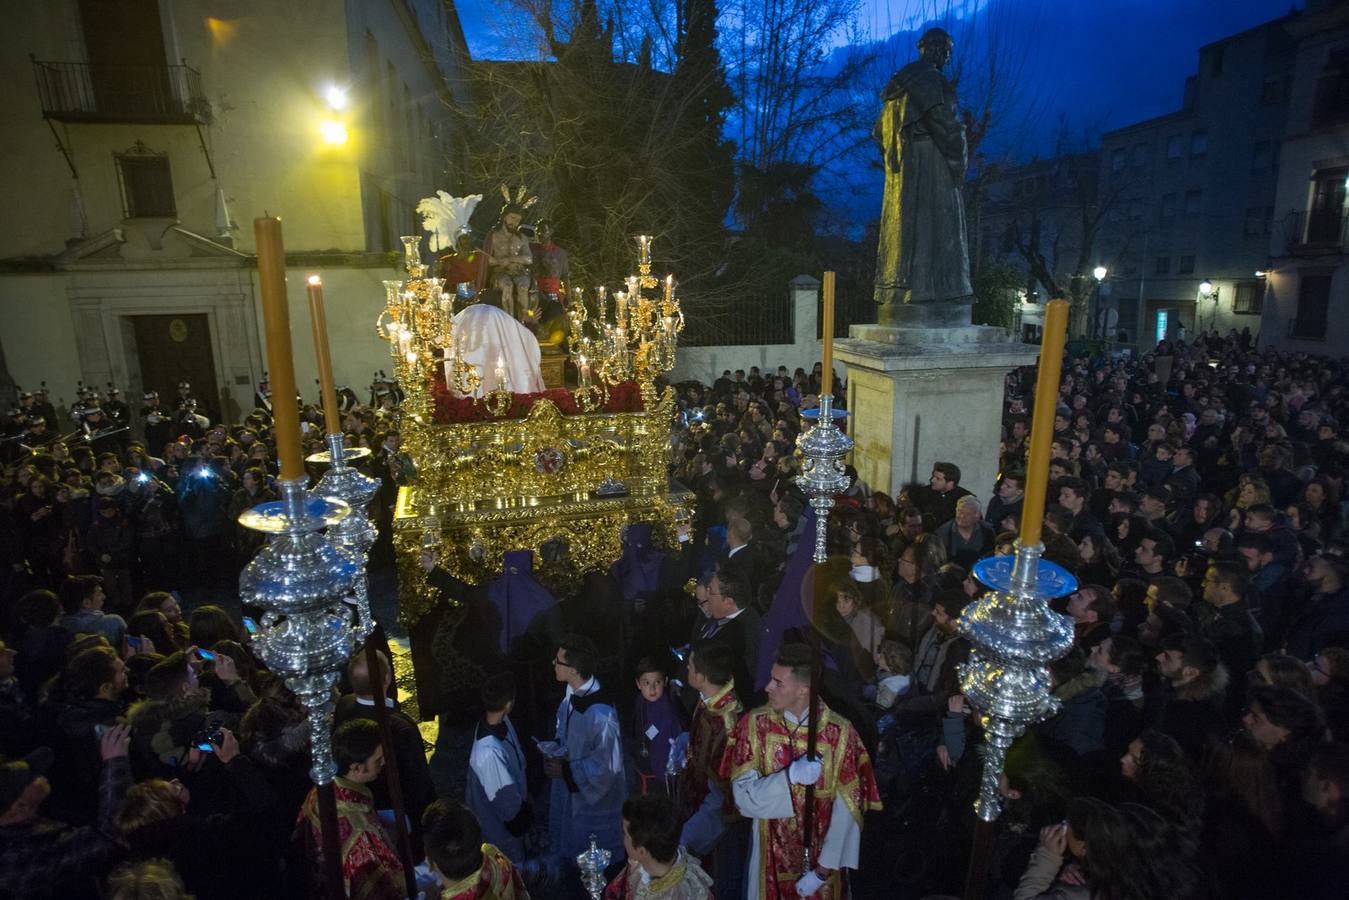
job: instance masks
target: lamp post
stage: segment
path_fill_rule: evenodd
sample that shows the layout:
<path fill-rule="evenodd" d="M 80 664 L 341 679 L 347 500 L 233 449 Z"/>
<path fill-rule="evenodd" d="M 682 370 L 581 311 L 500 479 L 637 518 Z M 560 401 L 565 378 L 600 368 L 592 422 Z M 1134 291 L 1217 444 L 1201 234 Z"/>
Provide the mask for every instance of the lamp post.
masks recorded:
<path fill-rule="evenodd" d="M 1099 265 L 1094 268 L 1093 273 L 1096 282 L 1096 286 L 1094 298 L 1094 309 L 1092 315 L 1092 336 L 1096 337 L 1096 322 L 1100 315 L 1100 301 L 1102 284 L 1108 273 L 1108 269 L 1103 265 Z M 1105 337 L 1104 330 L 1104 325 L 1101 328 L 1101 338 Z"/>
<path fill-rule="evenodd" d="M 1210 315 L 1210 327 L 1216 329 L 1217 290 L 1211 280 L 1205 279 L 1199 284 L 1199 292 L 1201 301 L 1213 300 L 1213 306 Z"/>

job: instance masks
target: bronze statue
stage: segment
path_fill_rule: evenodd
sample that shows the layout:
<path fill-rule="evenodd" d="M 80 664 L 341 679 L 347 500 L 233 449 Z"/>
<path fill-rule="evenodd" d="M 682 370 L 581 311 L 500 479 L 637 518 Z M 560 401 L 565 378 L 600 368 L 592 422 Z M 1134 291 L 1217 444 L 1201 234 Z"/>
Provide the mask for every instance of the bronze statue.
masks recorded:
<path fill-rule="evenodd" d="M 967 165 L 966 131 L 960 119 L 954 87 L 941 72 L 951 58 L 952 40 L 942 28 L 932 28 L 919 39 L 920 58 L 897 72 L 884 89 L 882 110 L 874 134 L 882 148 L 885 176 L 875 287 L 881 325 L 925 320 L 936 323 L 935 310 L 901 309 L 906 304 L 939 304 L 957 311 L 972 302 L 962 189 Z"/>

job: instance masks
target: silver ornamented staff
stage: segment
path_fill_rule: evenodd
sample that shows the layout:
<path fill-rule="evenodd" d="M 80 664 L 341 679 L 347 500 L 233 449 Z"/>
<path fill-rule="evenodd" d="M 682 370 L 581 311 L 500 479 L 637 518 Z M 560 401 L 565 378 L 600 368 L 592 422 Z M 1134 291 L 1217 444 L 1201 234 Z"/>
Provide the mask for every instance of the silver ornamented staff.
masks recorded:
<path fill-rule="evenodd" d="M 264 607 L 260 632 L 253 640 L 258 654 L 271 670 L 280 675 L 306 708 L 311 741 L 311 779 L 315 783 L 322 847 L 324 896 L 335 899 L 346 896 L 333 782 L 335 770 L 331 741 L 333 689 L 353 649 L 352 608 L 344 602 L 353 590 L 360 566 L 351 554 L 334 546 L 319 530 L 340 523 L 351 511 L 343 501 L 309 495 L 301 452 L 299 418 L 289 320 L 284 249 L 279 218 L 255 218 L 254 229 L 273 404 L 273 430 L 280 470 L 281 500 L 256 506 L 239 517 L 241 525 L 273 536 L 239 576 L 241 600 Z"/>
<path fill-rule="evenodd" d="M 798 438 L 797 444 L 802 456 L 801 474 L 797 476 L 796 483 L 807 496 L 817 515 L 813 559 L 817 563 L 825 562 L 827 555 L 827 521 L 836 495 L 848 489 L 851 480 L 845 473 L 843 459 L 853 448 L 854 442 L 833 424 L 832 395 L 826 393 L 821 396 L 818 422 Z"/>
<path fill-rule="evenodd" d="M 369 635 L 374 625 L 368 596 L 368 579 L 365 568 L 369 551 L 379 535 L 368 514 L 368 506 L 380 488 L 378 480 L 367 476 L 349 464 L 370 455 L 369 448 L 344 448 L 344 434 L 338 433 L 325 435 L 329 450 L 313 454 L 306 459 L 312 463 L 326 463 L 330 466 L 312 490 L 314 494 L 342 501 L 350 507 L 350 514 L 328 530 L 327 534 L 330 541 L 350 554 L 359 567 L 353 587 L 353 601 L 357 619 L 354 629 L 355 642 L 360 645 Z"/>
<path fill-rule="evenodd" d="M 967 878 L 964 900 L 979 900 L 983 897 L 993 833 L 992 823 L 1001 812 L 1000 780 L 1009 748 L 1028 726 L 1057 713 L 1060 703 L 1053 695 L 1047 665 L 1067 652 L 1073 643 L 1073 620 L 1049 609 L 1048 600 L 1076 590 L 1076 579 L 1063 568 L 1041 559 L 1044 548 L 1041 538 L 1048 479 L 1049 451 L 1057 402 L 1068 309 L 1067 301 L 1055 300 L 1047 304 L 1031 431 L 1021 529 L 1014 556 L 983 559 L 973 567 L 976 578 L 991 590 L 965 609 L 958 622 L 959 633 L 971 642 L 972 652 L 960 671 L 962 692 L 979 712 L 986 740 L 980 791 L 974 807 L 978 818 Z"/>
<path fill-rule="evenodd" d="M 802 456 L 802 469 L 795 482 L 807 496 L 816 514 L 815 543 L 812 557 L 817 566 L 827 560 L 828 517 L 836 495 L 848 489 L 851 481 L 845 472 L 843 460 L 853 448 L 854 442 L 834 425 L 832 370 L 833 312 L 835 272 L 825 271 L 823 280 L 824 290 L 823 371 L 817 423 L 798 438 L 798 448 Z M 811 760 L 817 757 L 819 688 L 821 664 L 818 630 L 814 621 L 814 612 L 821 604 L 812 601 L 810 630 L 811 668 L 806 757 Z M 815 785 L 806 785 L 802 820 L 803 848 L 803 872 L 811 872 L 817 849 L 812 845 L 815 822 Z M 819 591 L 824 578 L 814 577 L 814 590 Z"/>
<path fill-rule="evenodd" d="M 333 691 L 353 649 L 352 608 L 344 602 L 352 590 L 361 568 L 351 554 L 333 545 L 319 530 L 340 523 L 351 511 L 344 502 L 311 495 L 305 490 L 306 478 L 279 481 L 282 499 L 246 510 L 238 520 L 244 526 L 273 536 L 239 576 L 242 601 L 264 607 L 259 633 L 252 642 L 267 667 L 280 676 L 306 707 L 310 735 L 311 753 L 310 778 L 317 787 L 321 818 L 328 818 L 328 805 L 332 808 L 332 828 L 323 825 L 325 880 L 329 897 L 344 894 L 332 782 L 336 772 L 331 743 Z"/>

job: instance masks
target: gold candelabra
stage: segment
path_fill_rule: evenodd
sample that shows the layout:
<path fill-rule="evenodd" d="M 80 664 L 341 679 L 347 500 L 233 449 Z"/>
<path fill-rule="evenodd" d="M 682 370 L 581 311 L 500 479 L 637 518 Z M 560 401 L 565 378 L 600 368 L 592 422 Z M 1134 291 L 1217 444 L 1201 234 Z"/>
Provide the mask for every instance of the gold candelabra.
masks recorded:
<path fill-rule="evenodd" d="M 462 394 L 473 393 L 481 384 L 481 375 L 474 366 L 463 359 L 461 341 L 457 341 L 453 325 L 455 295 L 445 291 L 444 279 L 427 275 L 427 267 L 421 262 L 418 236 L 402 236 L 406 280 L 387 280 L 383 282 L 386 291 L 385 306 L 376 321 L 376 330 L 380 338 L 389 341 L 396 375 L 402 384 L 410 385 L 420 378 L 429 386 L 439 363 L 446 363 L 446 385 Z"/>
<path fill-rule="evenodd" d="M 608 291 L 603 285 L 595 288 L 593 317 L 589 312 L 584 288 L 573 286 L 570 293 L 569 322 L 569 355 L 578 372 L 577 404 L 583 409 L 600 407 L 607 396 L 607 387 L 635 378 L 642 382 L 652 382 L 656 376 L 674 367 L 679 336 L 685 322 L 675 292 L 676 283 L 672 274 L 662 281 L 652 275 L 651 249 L 654 237 L 640 234 L 635 239 L 638 249 L 638 273 L 624 279 L 625 289 L 613 293 L 613 318 L 610 322 L 607 309 Z"/>

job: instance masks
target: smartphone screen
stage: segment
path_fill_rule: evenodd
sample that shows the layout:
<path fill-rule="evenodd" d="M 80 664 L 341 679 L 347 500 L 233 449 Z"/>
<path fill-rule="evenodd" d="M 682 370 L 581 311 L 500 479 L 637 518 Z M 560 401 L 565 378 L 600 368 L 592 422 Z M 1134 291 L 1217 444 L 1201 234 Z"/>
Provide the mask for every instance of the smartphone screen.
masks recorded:
<path fill-rule="evenodd" d="M 216 655 L 214 652 L 202 649 L 197 649 L 196 653 L 202 660 L 210 662 L 216 660 Z"/>
<path fill-rule="evenodd" d="M 210 753 L 215 751 L 214 745 L 209 742 L 203 742 L 198 742 L 195 746 L 200 752 Z"/>
<path fill-rule="evenodd" d="M 242 622 L 249 635 L 256 636 L 258 633 L 258 626 L 255 620 L 249 617 L 243 617 Z"/>
<path fill-rule="evenodd" d="M 139 636 L 131 635 L 127 634 L 126 637 L 127 644 L 131 647 L 139 650 L 143 645 L 143 639 Z"/>

